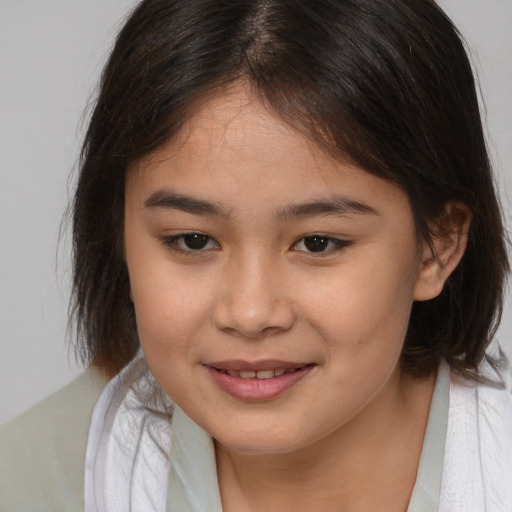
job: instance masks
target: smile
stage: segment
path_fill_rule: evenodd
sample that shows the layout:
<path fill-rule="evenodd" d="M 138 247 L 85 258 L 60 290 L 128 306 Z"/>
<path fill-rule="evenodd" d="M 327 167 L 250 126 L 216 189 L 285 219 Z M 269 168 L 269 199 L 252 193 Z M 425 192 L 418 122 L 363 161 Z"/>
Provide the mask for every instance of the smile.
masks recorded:
<path fill-rule="evenodd" d="M 231 361 L 233 362 L 212 364 L 204 366 L 215 384 L 224 392 L 238 399 L 245 401 L 262 401 L 277 397 L 293 386 L 301 381 L 317 366 L 316 364 L 269 362 L 251 365 L 247 363 Z"/>
<path fill-rule="evenodd" d="M 279 369 L 261 370 L 257 371 L 253 370 L 230 370 L 216 369 L 220 372 L 225 373 L 231 377 L 246 379 L 254 379 L 254 378 L 263 380 L 281 376 L 290 373 L 294 373 L 302 368 L 292 368 L 288 369 L 282 368 L 277 368 Z"/>

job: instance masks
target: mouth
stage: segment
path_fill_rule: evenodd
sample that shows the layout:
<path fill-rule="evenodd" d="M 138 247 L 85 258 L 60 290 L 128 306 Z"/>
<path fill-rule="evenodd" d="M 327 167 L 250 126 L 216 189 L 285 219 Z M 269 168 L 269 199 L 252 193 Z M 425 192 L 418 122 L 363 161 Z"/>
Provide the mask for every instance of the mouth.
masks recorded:
<path fill-rule="evenodd" d="M 212 367 L 216 370 L 222 373 L 229 375 L 230 377 L 246 379 L 255 379 L 264 380 L 282 376 L 282 375 L 294 373 L 303 369 L 304 367 L 310 365 L 303 365 L 298 367 L 290 368 L 278 368 L 263 370 L 253 370 L 249 369 L 235 370 L 229 370 L 220 368 Z"/>
<path fill-rule="evenodd" d="M 223 391 L 236 398 L 246 401 L 261 401 L 274 398 L 304 379 L 317 365 L 313 363 L 294 363 L 278 361 L 269 361 L 253 364 L 241 361 L 228 361 L 230 362 L 214 363 L 204 365 L 216 385 Z"/>

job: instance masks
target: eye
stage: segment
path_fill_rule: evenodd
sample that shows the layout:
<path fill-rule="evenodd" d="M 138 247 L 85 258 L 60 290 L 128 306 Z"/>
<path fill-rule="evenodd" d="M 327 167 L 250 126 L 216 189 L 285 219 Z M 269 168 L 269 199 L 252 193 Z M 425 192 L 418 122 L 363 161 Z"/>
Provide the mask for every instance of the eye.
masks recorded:
<path fill-rule="evenodd" d="M 220 247 L 218 243 L 214 239 L 203 233 L 197 232 L 191 232 L 163 238 L 164 245 L 172 249 L 184 252 L 197 252 L 215 249 L 219 249 Z"/>
<path fill-rule="evenodd" d="M 300 251 L 308 253 L 323 253 L 330 252 L 344 248 L 351 244 L 351 241 L 342 240 L 319 234 L 315 234 L 309 236 L 303 237 L 292 246 L 292 249 L 296 251 Z"/>

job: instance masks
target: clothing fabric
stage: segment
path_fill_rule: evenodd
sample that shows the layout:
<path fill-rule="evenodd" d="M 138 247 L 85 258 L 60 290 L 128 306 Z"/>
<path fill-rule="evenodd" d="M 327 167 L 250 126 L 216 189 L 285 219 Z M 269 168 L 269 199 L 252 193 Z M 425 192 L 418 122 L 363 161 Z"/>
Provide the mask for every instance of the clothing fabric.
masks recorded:
<path fill-rule="evenodd" d="M 489 384 L 479 384 L 456 375 L 453 376 L 450 388 L 450 407 L 441 492 L 440 512 L 512 512 L 512 389 L 510 373 L 500 375 L 488 365 L 484 365 L 480 374 L 489 380 Z M 502 385 L 492 385 L 501 381 Z"/>
<path fill-rule="evenodd" d="M 148 382 L 148 372 L 142 360 L 136 363 L 104 392 L 93 417 L 87 456 L 97 464 L 89 464 L 89 478 L 86 472 L 86 503 L 98 502 L 100 506 L 88 508 L 87 512 L 122 512 L 129 503 L 136 503 L 141 507 L 132 509 L 159 512 L 214 512 L 221 511 L 212 438 L 189 419 L 180 408 L 164 400 L 159 409 L 152 405 L 153 413 L 161 417 L 167 414 L 166 426 L 170 427 L 172 418 L 172 432 L 166 431 L 163 445 L 158 437 L 150 436 L 152 442 L 141 442 L 144 436 L 138 432 L 143 424 L 148 425 L 147 408 L 140 414 L 136 429 L 132 413 L 150 400 L 148 394 L 155 385 Z M 439 367 L 415 485 L 407 512 L 512 512 L 512 399 L 510 381 L 506 382 L 486 363 L 482 368 L 482 377 L 488 380 L 488 384 L 479 384 L 451 373 L 447 364 L 443 361 Z M 161 468 L 158 474 L 153 474 L 153 491 L 149 497 L 145 490 L 145 483 L 136 476 L 150 474 L 153 466 Z M 88 480 L 106 473 L 113 475 L 111 479 L 100 478 L 100 485 L 88 485 Z M 125 475 L 112 471 L 115 466 L 125 467 Z M 115 421 L 102 419 L 112 415 Z M 169 459 L 161 456 L 170 452 Z"/>
<path fill-rule="evenodd" d="M 222 512 L 222 507 L 218 488 L 214 449 L 212 438 L 198 426 L 162 392 L 149 371 L 144 359 L 140 356 L 107 386 L 96 406 L 92 418 L 86 456 L 85 489 L 85 512 L 122 512 L 133 511 L 156 512 Z"/>
<path fill-rule="evenodd" d="M 83 490 L 84 466 L 87 438 L 92 411 L 108 380 L 106 376 L 95 368 L 89 368 L 71 383 L 16 418 L 0 425 L 0 512 L 78 512 L 84 510 L 84 494 Z"/>
<path fill-rule="evenodd" d="M 110 493 L 115 479 L 105 480 L 105 487 L 97 486 L 101 479 L 101 466 L 112 475 L 129 475 L 122 484 L 120 502 L 129 506 L 123 512 L 130 510 L 184 512 L 201 511 L 216 512 L 221 510 L 216 479 L 214 450 L 212 438 L 160 393 L 156 392 L 142 362 L 132 364 L 105 387 L 106 379 L 99 371 L 90 369 L 68 386 L 18 418 L 0 427 L 0 511 L 35 512 L 83 511 L 93 512 L 98 502 L 91 501 L 91 493 Z M 416 484 L 408 512 L 512 512 L 512 387 L 508 373 L 502 386 L 471 381 L 450 373 L 445 365 L 440 367 L 428 422 Z M 153 464 L 154 447 L 162 447 L 158 461 L 163 479 L 151 479 L 150 493 L 137 491 L 146 487 L 144 465 Z M 115 459 L 109 458 L 119 452 L 129 433 L 138 432 L 131 447 L 126 445 L 124 474 L 115 470 Z M 485 365 L 483 374 L 491 381 L 498 382 L 504 377 Z M 125 426 L 135 428 L 117 432 L 116 421 L 128 417 Z M 150 508 L 138 508 L 143 502 L 135 500 L 153 499 Z M 116 498 L 109 494 L 107 503 L 110 507 Z M 439 505 L 436 505 L 436 489 L 439 489 Z M 87 448 L 87 464 L 84 472 L 84 459 Z M 441 385 L 443 375 L 447 376 L 445 386 Z M 442 466 L 442 480 L 436 469 Z"/>
<path fill-rule="evenodd" d="M 147 368 L 143 359 L 138 359 L 105 389 L 94 411 L 89 436 L 86 461 L 85 488 L 86 512 L 123 512 L 128 510 L 154 512 L 222 512 L 218 487 L 213 439 L 162 393 L 153 393 L 158 387 Z M 408 512 L 429 512 L 438 510 L 448 410 L 448 398 L 450 382 L 450 371 L 447 363 L 442 363 L 438 371 L 416 483 Z"/>
<path fill-rule="evenodd" d="M 436 382 L 432 398 L 418 469 L 417 477 L 408 508 L 408 512 L 429 512 L 438 510 L 440 500 L 444 457 L 449 409 L 450 378 L 451 378 L 450 368 L 446 362 L 442 361 L 437 371 Z"/>

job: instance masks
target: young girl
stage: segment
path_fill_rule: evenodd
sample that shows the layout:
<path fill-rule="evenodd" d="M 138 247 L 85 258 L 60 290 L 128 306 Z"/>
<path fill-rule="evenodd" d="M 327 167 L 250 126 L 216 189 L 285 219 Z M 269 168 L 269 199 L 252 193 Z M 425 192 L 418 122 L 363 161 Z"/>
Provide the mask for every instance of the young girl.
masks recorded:
<path fill-rule="evenodd" d="M 90 368 L 74 382 L 0 430 L 0 510 L 173 511 L 398 511 L 503 512 L 512 510 L 512 404 L 509 369 L 498 355 L 485 355 L 500 316 L 504 281 L 508 266 L 503 227 L 490 172 L 471 69 L 458 33 L 432 0 L 239 0 L 145 0 L 135 9 L 122 30 L 105 69 L 100 92 L 85 141 L 74 207 L 74 307 L 82 356 Z"/>

